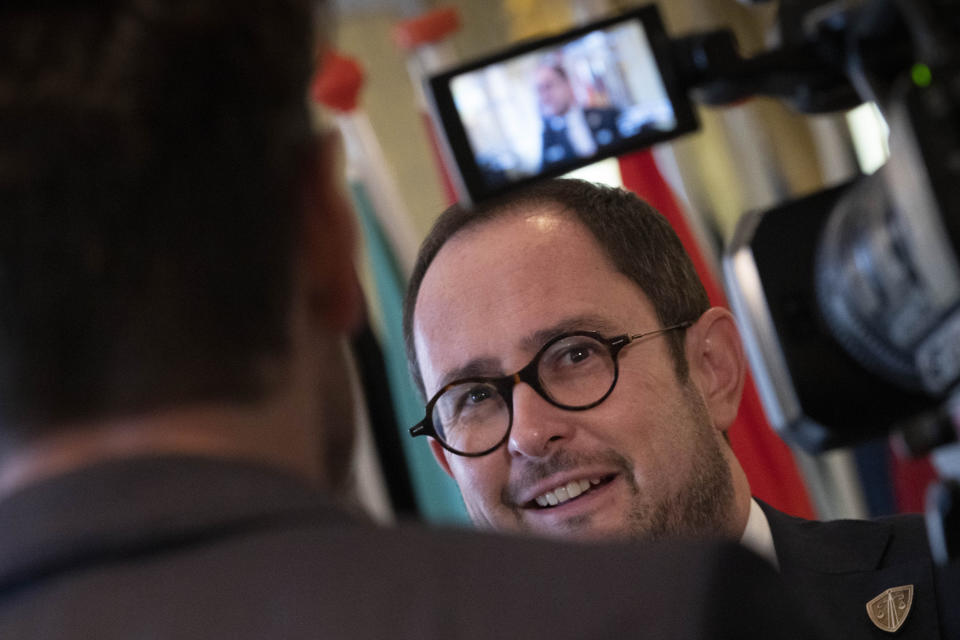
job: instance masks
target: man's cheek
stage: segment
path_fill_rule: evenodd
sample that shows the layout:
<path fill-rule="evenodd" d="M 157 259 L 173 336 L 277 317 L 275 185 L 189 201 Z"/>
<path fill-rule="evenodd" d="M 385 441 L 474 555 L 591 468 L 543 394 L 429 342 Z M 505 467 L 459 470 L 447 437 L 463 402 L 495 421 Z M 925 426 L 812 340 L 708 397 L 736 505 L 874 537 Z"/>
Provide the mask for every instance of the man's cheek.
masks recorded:
<path fill-rule="evenodd" d="M 462 465 L 453 467 L 454 477 L 460 490 L 464 503 L 471 518 L 477 525 L 491 520 L 486 514 L 490 508 L 490 501 L 493 494 L 490 487 L 489 479 L 483 473 L 473 469 L 464 469 Z"/>
<path fill-rule="evenodd" d="M 482 497 L 467 490 L 461 490 L 468 515 L 475 526 L 479 528 L 492 529 L 496 529 L 496 521 L 490 516 L 489 511 L 485 506 Z"/>

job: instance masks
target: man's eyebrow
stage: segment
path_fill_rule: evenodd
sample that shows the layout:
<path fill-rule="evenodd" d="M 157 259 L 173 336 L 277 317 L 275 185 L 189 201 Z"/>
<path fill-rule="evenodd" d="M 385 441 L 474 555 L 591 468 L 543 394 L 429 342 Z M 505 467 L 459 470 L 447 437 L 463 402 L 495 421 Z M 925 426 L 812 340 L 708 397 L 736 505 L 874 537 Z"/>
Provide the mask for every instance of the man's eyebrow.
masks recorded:
<path fill-rule="evenodd" d="M 489 357 L 481 357 L 473 359 L 462 365 L 444 372 L 439 381 L 438 390 L 450 383 L 461 379 L 475 377 L 487 377 L 503 375 L 501 362 L 497 359 Z"/>
<path fill-rule="evenodd" d="M 563 319 L 551 326 L 537 330 L 522 339 L 521 344 L 523 348 L 532 351 L 537 351 L 548 341 L 556 336 L 573 331 L 594 331 L 607 336 L 614 334 L 624 333 L 623 328 L 618 328 L 609 318 L 592 314 L 584 314 Z"/>

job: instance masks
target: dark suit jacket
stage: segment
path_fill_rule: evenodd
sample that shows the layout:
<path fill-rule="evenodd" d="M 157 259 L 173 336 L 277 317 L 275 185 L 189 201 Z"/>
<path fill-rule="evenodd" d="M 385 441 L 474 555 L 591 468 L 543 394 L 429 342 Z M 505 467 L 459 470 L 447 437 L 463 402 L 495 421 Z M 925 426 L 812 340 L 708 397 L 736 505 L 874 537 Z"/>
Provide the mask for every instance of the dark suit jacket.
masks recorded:
<path fill-rule="evenodd" d="M 544 118 L 543 124 L 541 165 L 543 169 L 569 162 L 578 157 L 568 137 L 562 118 Z M 619 115 L 619 110 L 612 108 L 588 108 L 583 110 L 586 122 L 591 132 L 593 139 L 599 150 L 621 140 L 616 120 Z"/>
<path fill-rule="evenodd" d="M 924 520 L 918 516 L 898 516 L 870 521 L 842 520 L 827 522 L 809 521 L 789 516 L 759 501 L 769 522 L 782 576 L 789 590 L 809 603 L 812 614 L 825 629 L 844 639 L 887 638 L 929 640 L 941 637 L 933 566 L 928 547 Z M 876 627 L 867 616 L 866 604 L 887 589 L 912 584 L 914 588 L 911 611 L 895 636 Z"/>
<path fill-rule="evenodd" d="M 676 545 L 639 548 L 623 546 L 593 547 L 411 527 L 383 529 L 351 517 L 295 479 L 271 469 L 235 462 L 170 457 L 137 459 L 104 464 L 33 486 L 0 502 L 0 638 L 419 638 L 540 638 L 552 640 L 594 638 L 803 638 L 797 624 L 780 625 L 795 612 L 778 591 L 776 574 L 735 545 Z"/>

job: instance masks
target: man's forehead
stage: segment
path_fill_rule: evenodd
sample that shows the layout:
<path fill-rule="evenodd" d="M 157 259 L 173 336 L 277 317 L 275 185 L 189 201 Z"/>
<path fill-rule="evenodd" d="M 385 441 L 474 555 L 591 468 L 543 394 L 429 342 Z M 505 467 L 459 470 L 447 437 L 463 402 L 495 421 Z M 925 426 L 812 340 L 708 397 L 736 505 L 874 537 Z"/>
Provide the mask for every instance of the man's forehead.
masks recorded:
<path fill-rule="evenodd" d="M 437 258 L 449 245 L 458 244 L 470 245 L 477 242 L 478 238 L 488 233 L 498 235 L 509 229 L 511 236 L 522 231 L 527 242 L 545 234 L 558 230 L 562 224 L 592 236 L 574 213 L 559 203 L 544 202 L 537 204 L 511 206 L 483 220 L 466 226 L 452 235 L 438 253 Z"/>
<path fill-rule="evenodd" d="M 628 319 L 633 312 L 622 304 L 625 297 L 647 300 L 640 287 L 618 272 L 590 231 L 572 214 L 555 205 L 505 214 L 460 232 L 442 248 L 425 275 L 416 304 L 414 318 L 414 344 L 428 393 L 441 378 L 449 382 L 449 371 L 467 372 L 461 376 L 502 374 L 505 367 L 517 365 L 515 360 L 531 356 L 542 344 L 559 333 L 575 330 L 591 330 L 610 335 L 634 329 Z M 511 362 L 500 362 L 504 354 L 513 354 Z"/>
<path fill-rule="evenodd" d="M 566 237 L 582 238 L 591 243 L 596 243 L 594 236 L 572 211 L 558 203 L 544 202 L 544 203 L 512 206 L 481 221 L 466 226 L 452 235 L 438 252 L 427 272 L 428 276 L 435 265 L 451 254 L 458 254 L 479 246 L 489 250 L 491 241 L 494 247 L 500 247 L 508 243 L 518 250 L 545 241 L 556 242 L 555 235 L 562 232 Z"/>
<path fill-rule="evenodd" d="M 536 289 L 539 284 L 546 284 L 555 274 L 555 258 L 565 253 L 576 256 L 578 264 L 596 263 L 595 267 L 614 267 L 589 230 L 571 214 L 554 203 L 511 210 L 460 230 L 448 239 L 434 257 L 421 282 L 414 308 L 414 326 L 420 324 L 422 319 L 438 311 L 456 314 L 470 311 L 483 300 L 472 296 L 471 292 L 496 288 L 509 294 L 520 294 L 524 287 Z"/>

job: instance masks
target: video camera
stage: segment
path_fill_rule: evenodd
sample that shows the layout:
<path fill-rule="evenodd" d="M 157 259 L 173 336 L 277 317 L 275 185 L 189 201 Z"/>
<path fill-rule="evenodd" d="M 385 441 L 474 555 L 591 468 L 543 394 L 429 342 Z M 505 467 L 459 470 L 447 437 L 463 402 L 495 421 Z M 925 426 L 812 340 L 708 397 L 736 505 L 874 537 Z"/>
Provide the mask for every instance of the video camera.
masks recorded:
<path fill-rule="evenodd" d="M 731 304 L 740 324 L 748 357 L 769 421 L 785 439 L 813 452 L 856 443 L 895 430 L 912 454 L 931 452 L 942 482 L 931 494 L 928 517 L 932 551 L 942 564 L 960 554 L 960 221 L 960 0 L 779 0 L 779 46 L 754 56 L 742 58 L 731 31 L 720 30 L 674 38 L 667 36 L 655 7 L 647 6 L 552 37 L 522 44 L 429 78 L 428 90 L 463 203 L 473 202 L 605 158 L 674 138 L 698 128 L 691 101 L 720 106 L 755 95 L 774 96 L 806 114 L 846 110 L 868 101 L 876 104 L 889 126 L 891 158 L 878 172 L 742 219 L 724 257 L 724 274 Z M 566 126 L 579 129 L 580 145 L 555 145 L 549 132 Z M 547 95 L 546 82 L 560 83 L 559 93 Z"/>

